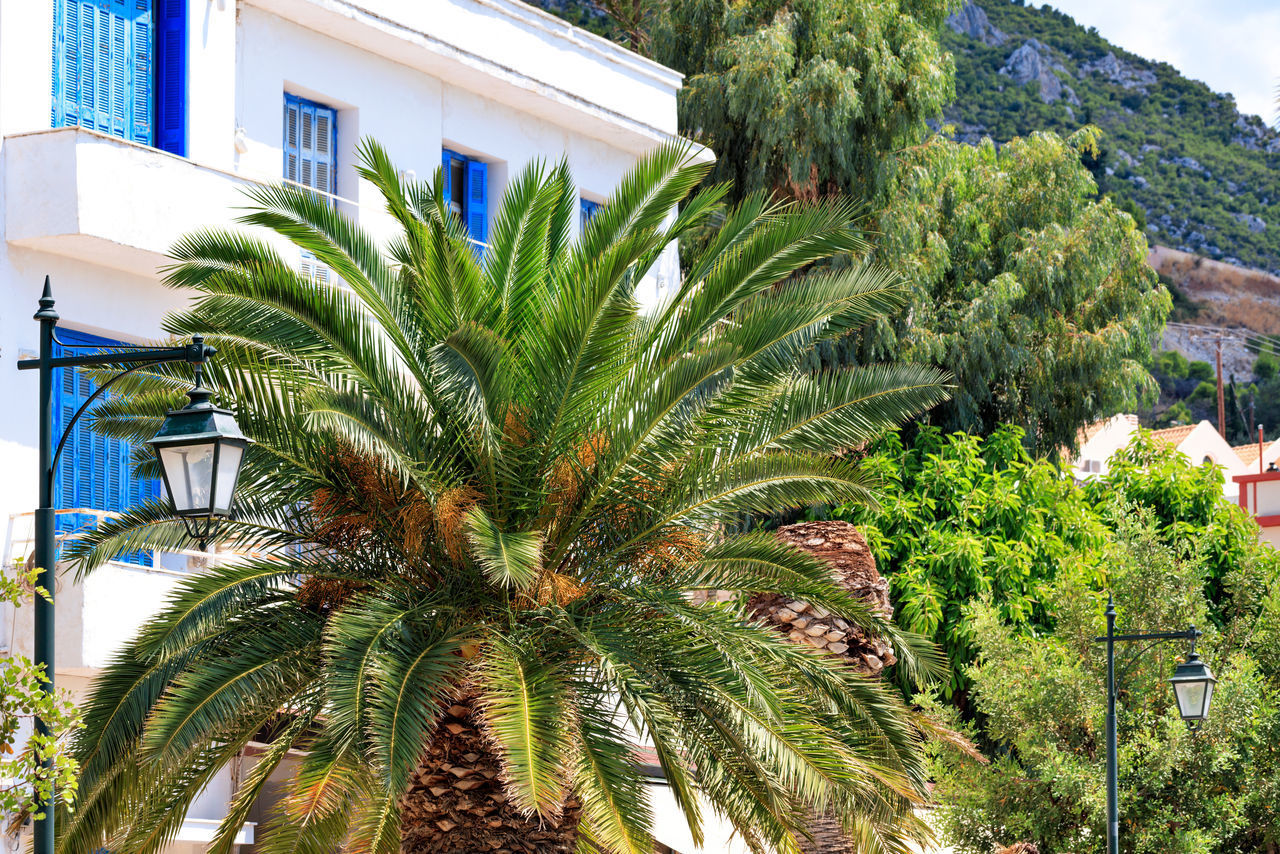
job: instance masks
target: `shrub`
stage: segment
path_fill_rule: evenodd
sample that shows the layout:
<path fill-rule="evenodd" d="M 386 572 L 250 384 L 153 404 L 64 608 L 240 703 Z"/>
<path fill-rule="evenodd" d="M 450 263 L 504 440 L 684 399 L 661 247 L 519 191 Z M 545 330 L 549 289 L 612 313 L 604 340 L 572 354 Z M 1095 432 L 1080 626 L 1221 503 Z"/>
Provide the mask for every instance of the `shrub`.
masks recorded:
<path fill-rule="evenodd" d="M 1165 376 L 1175 379 L 1184 379 L 1188 377 L 1189 362 L 1180 352 L 1173 350 L 1166 350 L 1159 353 L 1155 361 L 1156 370 Z"/>
<path fill-rule="evenodd" d="M 1253 370 L 1254 377 L 1259 380 L 1264 381 L 1269 380 L 1275 377 L 1280 369 L 1280 361 L 1278 361 L 1276 356 L 1265 351 L 1260 353 L 1254 363 Z"/>
<path fill-rule="evenodd" d="M 1201 381 L 1196 387 L 1187 399 L 1187 403 L 1192 405 L 1205 404 L 1216 401 L 1217 395 L 1217 387 L 1215 383 L 1207 381 Z M 1193 362 L 1192 365 L 1198 364 Z"/>
<path fill-rule="evenodd" d="M 1187 377 L 1191 379 L 1205 381 L 1214 379 L 1215 373 L 1213 366 L 1205 361 L 1197 360 L 1190 362 L 1188 366 Z"/>

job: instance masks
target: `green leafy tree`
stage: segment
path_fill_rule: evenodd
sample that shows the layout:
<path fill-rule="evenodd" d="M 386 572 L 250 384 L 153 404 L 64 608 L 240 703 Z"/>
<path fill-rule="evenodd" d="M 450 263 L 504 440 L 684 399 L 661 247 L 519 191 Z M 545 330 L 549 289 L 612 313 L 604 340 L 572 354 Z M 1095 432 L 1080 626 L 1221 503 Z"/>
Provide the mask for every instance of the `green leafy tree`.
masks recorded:
<path fill-rule="evenodd" d="M 807 199 L 841 193 L 870 201 L 883 181 L 888 156 L 923 140 L 928 132 L 926 121 L 940 116 L 943 104 L 953 95 L 951 56 L 939 47 L 938 30 L 953 4 L 948 0 L 745 0 L 669 0 L 654 26 L 653 57 L 687 74 L 679 101 L 681 132 L 715 150 L 718 159 L 712 178 L 732 181 L 739 195 L 761 190 Z"/>
<path fill-rule="evenodd" d="M 881 571 L 889 578 L 896 619 L 902 627 L 930 636 L 948 655 L 953 669 L 942 696 L 952 698 L 969 687 L 967 669 L 977 649 L 967 607 L 988 596 L 1004 624 L 1017 631 L 1042 632 L 1053 626 L 1044 606 L 1050 587 L 1068 566 L 1086 578 L 1103 578 L 1108 546 L 1135 508 L 1149 515 L 1152 524 L 1170 548 L 1188 539 L 1195 541 L 1210 615 L 1220 627 L 1233 619 L 1240 585 L 1251 578 L 1262 591 L 1280 572 L 1280 553 L 1258 543 L 1256 523 L 1240 508 L 1222 501 L 1222 473 L 1215 465 L 1198 465 L 1144 431 L 1111 459 L 1108 473 L 1079 485 L 1051 463 L 1028 455 L 1020 428 L 1005 425 L 986 438 L 960 433 L 943 435 L 935 428 L 923 428 L 908 445 L 897 432 L 878 442 L 862 464 L 885 482 L 884 496 L 876 507 L 839 506 L 830 515 L 853 522 L 865 532 Z M 969 710 L 962 692 L 958 704 Z"/>
<path fill-rule="evenodd" d="M 1258 380 L 1264 382 L 1275 378 L 1280 369 L 1280 363 L 1275 354 L 1267 350 L 1259 352 L 1253 366 L 1253 375 Z"/>
<path fill-rule="evenodd" d="M 1174 379 L 1183 379 L 1188 378 L 1189 362 L 1181 353 L 1175 350 L 1166 350 L 1160 352 L 1156 358 L 1155 368 L 1162 374 Z"/>
<path fill-rule="evenodd" d="M 1187 399 L 1187 403 L 1191 405 L 1204 405 L 1217 400 L 1217 387 L 1215 383 L 1206 381 L 1200 381 Z"/>
<path fill-rule="evenodd" d="M 1102 854 L 1105 850 L 1105 653 L 1093 639 L 1106 625 L 1101 615 L 1106 599 L 1092 573 L 1069 571 L 1054 584 L 1045 604 L 1053 620 L 1053 632 L 1033 635 L 1017 631 L 1004 620 L 993 597 L 976 604 L 968 611 L 980 656 L 969 671 L 988 737 L 1002 746 L 991 765 L 979 766 L 949 754 L 940 755 L 936 766 L 944 834 L 961 854 L 986 854 L 997 846 L 1019 841 L 1034 843 L 1042 854 Z M 1248 609 L 1236 612 L 1222 631 L 1209 631 L 1198 647 L 1218 678 L 1210 718 L 1193 733 L 1180 718 L 1167 680 L 1184 648 L 1171 643 L 1151 648 L 1123 648 L 1118 652 L 1120 833 L 1124 850 L 1142 854 L 1205 854 L 1209 852 L 1272 852 L 1280 836 L 1276 796 L 1280 783 L 1275 737 L 1280 733 L 1280 670 L 1253 657 L 1258 629 L 1277 624 L 1276 574 L 1270 573 Z M 1117 500 L 1114 511 L 1126 517 L 1107 553 L 1107 582 L 1114 591 L 1121 629 L 1150 630 L 1204 623 L 1209 606 L 1202 593 L 1201 539 L 1193 534 L 1171 544 L 1149 512 Z"/>
<path fill-rule="evenodd" d="M 1041 455 L 1074 445 L 1077 429 L 1101 417 L 1134 407 L 1156 390 L 1144 366 L 1169 311 L 1170 297 L 1146 263 L 1147 244 L 1131 219 L 1107 200 L 1096 201 L 1094 180 L 1079 161 L 1080 153 L 1097 145 L 1096 132 L 1086 129 L 1065 140 L 1051 134 L 1035 134 L 997 149 L 989 143 L 973 147 L 937 138 L 905 155 L 895 171 L 879 221 L 876 261 L 902 274 L 913 289 L 909 312 L 881 322 L 836 350 L 836 360 L 904 360 L 946 368 L 957 378 L 957 392 L 930 416 L 942 429 L 988 434 L 1005 422 L 1022 426 L 1032 450 Z"/>
<path fill-rule="evenodd" d="M 812 809 L 829 809 L 871 844 L 895 844 L 926 833 L 910 809 L 925 787 L 921 742 L 927 725 L 887 687 L 804 650 L 749 618 L 744 600 L 693 604 L 697 590 L 782 593 L 807 600 L 893 641 L 908 680 L 941 670 L 928 642 L 899 629 L 833 583 L 823 563 L 764 534 L 725 535 L 723 518 L 815 503 L 863 502 L 872 495 L 873 475 L 830 450 L 857 446 L 944 396 L 943 376 L 928 367 L 888 365 L 814 374 L 796 368 L 814 344 L 902 305 L 902 291 L 874 268 L 796 275 L 815 260 L 864 250 L 847 205 L 775 206 L 757 195 L 726 211 L 722 185 L 697 191 L 708 171 L 669 146 L 643 159 L 573 243 L 577 191 L 566 167 L 531 166 L 508 185 L 481 258 L 435 182 L 406 184 L 379 145 L 362 144 L 360 174 L 380 190 L 401 231 L 383 251 L 360 227 L 305 190 L 280 185 L 255 190 L 244 223 L 272 230 L 330 267 L 341 281 L 314 283 L 259 236 L 211 230 L 181 240 L 169 284 L 194 290 L 193 308 L 165 321 L 170 334 L 205 332 L 220 351 L 208 374 L 246 432 L 256 438 L 241 478 L 241 518 L 218 534 L 223 545 L 251 542 L 273 554 L 182 580 L 172 601 L 121 653 L 95 686 L 78 746 L 87 798 L 64 826 L 59 850 L 75 854 L 100 847 L 147 854 L 171 837 L 201 785 L 249 741 L 270 733 L 262 758 L 238 791 L 213 845 L 223 851 L 287 751 L 306 753 L 260 843 L 266 852 L 331 850 L 335 840 L 369 853 L 518 849 L 534 838 L 542 851 L 651 851 L 649 795 L 632 756 L 636 737 L 648 741 L 695 838 L 701 837 L 701 798 L 721 810 L 753 848 L 793 852 Z M 88 571 L 114 553 L 181 543 L 183 530 L 155 503 L 91 534 L 78 553 Z M 667 304 L 651 316 L 640 312 L 633 291 L 666 246 L 714 216 L 723 220 Z M 141 378 L 100 412 L 96 426 L 123 436 L 148 436 L 183 382 L 175 376 Z"/>
<path fill-rule="evenodd" d="M 963 669 L 975 654 L 972 626 L 966 615 L 967 605 L 982 597 L 992 597 L 1006 623 L 1028 629 L 1044 628 L 1046 619 L 1041 603 L 1051 582 L 1067 564 L 1095 565 L 1095 552 L 1106 540 L 1106 530 L 1074 483 L 1049 462 L 1030 457 L 1023 444 L 1021 428 L 1005 426 L 986 438 L 960 433 L 943 436 L 936 428 L 924 428 L 907 447 L 896 433 L 882 441 L 863 464 L 885 482 L 884 494 L 876 508 L 854 505 L 837 507 L 832 515 L 854 522 L 866 535 L 882 572 L 889 578 L 896 620 L 904 627 L 932 638 L 948 655 L 953 667 L 950 680 L 943 685 L 943 695 L 961 700 L 969 682 Z"/>
<path fill-rule="evenodd" d="M 1222 625 L 1228 618 L 1230 579 L 1241 579 L 1249 566 L 1260 561 L 1268 567 L 1266 575 L 1280 574 L 1280 553 L 1268 547 L 1259 545 L 1257 523 L 1242 509 L 1223 500 L 1223 472 L 1216 464 L 1193 462 L 1166 442 L 1158 441 L 1142 430 L 1129 445 L 1112 456 L 1107 476 L 1087 481 L 1084 487 L 1089 503 L 1096 508 L 1109 527 L 1117 529 L 1133 505 L 1151 513 L 1158 530 L 1171 547 L 1187 539 L 1196 541 L 1211 615 Z M 1114 496 L 1122 496 L 1123 503 L 1115 504 Z"/>
<path fill-rule="evenodd" d="M 1157 417 L 1155 426 L 1164 427 L 1194 424 L 1194 419 L 1190 409 L 1184 401 L 1177 401 Z"/>
<path fill-rule="evenodd" d="M 58 802 L 66 806 L 73 804 L 77 793 L 78 764 L 68 752 L 68 742 L 80 724 L 76 707 L 63 692 L 52 694 L 44 691 L 48 681 L 42 666 L 21 655 L 9 654 L 0 659 L 0 812 L 10 816 L 17 815 L 43 817 L 38 804 L 47 803 L 54 791 Z M 39 568 L 28 569 L 19 563 L 15 574 L 0 573 L 0 601 L 17 608 L 33 595 L 46 596 L 44 591 L 35 586 Z M 37 718 L 45 724 L 49 734 L 40 731 L 33 726 Z"/>
<path fill-rule="evenodd" d="M 1214 367 L 1207 362 L 1200 360 L 1190 361 L 1188 366 L 1187 377 L 1199 381 L 1212 381 L 1215 377 Z"/>

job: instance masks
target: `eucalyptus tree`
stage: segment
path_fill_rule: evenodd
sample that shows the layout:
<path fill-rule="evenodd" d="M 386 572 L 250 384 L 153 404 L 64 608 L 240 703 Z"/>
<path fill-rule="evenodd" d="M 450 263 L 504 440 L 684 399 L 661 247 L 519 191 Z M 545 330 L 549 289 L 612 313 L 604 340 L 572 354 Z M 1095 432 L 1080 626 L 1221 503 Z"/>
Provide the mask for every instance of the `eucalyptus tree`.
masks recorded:
<path fill-rule="evenodd" d="M 407 183 L 377 143 L 362 143 L 360 174 L 380 191 L 397 233 L 383 245 L 316 195 L 287 185 L 254 189 L 244 230 L 202 230 L 178 242 L 167 283 L 195 294 L 189 308 L 166 319 L 169 334 L 204 333 L 220 352 L 207 377 L 254 444 L 241 473 L 239 519 L 221 530 L 219 547 L 254 546 L 259 556 L 191 575 L 95 682 L 75 754 L 84 768 L 79 808 L 64 818 L 59 850 L 155 852 L 172 836 L 200 788 L 251 741 L 265 745 L 235 795 L 211 850 L 230 851 L 232 838 L 286 756 L 302 756 L 257 844 L 261 852 L 574 851 L 649 852 L 652 808 L 635 750 L 646 745 L 698 840 L 710 809 L 720 811 L 756 850 L 796 851 L 813 810 L 835 811 L 867 850 L 898 850 L 925 831 L 911 815 L 926 790 L 922 743 L 932 730 L 889 689 L 793 645 L 749 619 L 744 596 L 767 591 L 804 599 L 892 642 L 907 678 L 925 680 L 940 670 L 935 651 L 835 586 L 822 563 L 765 535 L 730 533 L 725 518 L 817 503 L 871 502 L 876 482 L 842 453 L 945 398 L 945 378 L 930 367 L 883 365 L 813 373 L 800 368 L 813 346 L 903 305 L 894 277 L 871 267 L 804 273 L 814 260 L 865 250 L 845 203 L 798 207 L 754 195 L 725 210 L 725 185 L 699 188 L 708 169 L 677 147 L 661 148 L 636 166 L 576 238 L 577 191 L 566 167 L 531 166 L 512 180 L 495 215 L 489 245 L 477 250 L 435 182 Z M 155 503 L 133 510 L 80 542 L 76 555 L 85 574 L 120 552 L 180 545 L 183 530 Z M 187 382 L 179 370 L 143 377 L 98 412 L 97 428 L 124 437 L 145 438 Z M 714 234 L 661 305 L 642 312 L 635 288 L 672 240 L 715 219 Z M 324 283 L 300 276 L 290 243 L 334 271 Z M 693 594 L 707 589 L 743 595 L 701 605 Z"/>

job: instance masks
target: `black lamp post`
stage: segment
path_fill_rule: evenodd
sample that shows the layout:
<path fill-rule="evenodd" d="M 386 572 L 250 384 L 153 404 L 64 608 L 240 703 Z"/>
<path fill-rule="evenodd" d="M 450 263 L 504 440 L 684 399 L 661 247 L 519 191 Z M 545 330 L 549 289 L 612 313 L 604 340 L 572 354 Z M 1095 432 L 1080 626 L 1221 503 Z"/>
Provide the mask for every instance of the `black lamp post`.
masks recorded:
<path fill-rule="evenodd" d="M 169 412 L 159 433 L 152 441 L 163 467 L 166 488 L 190 535 L 204 546 L 219 521 L 230 515 L 243 451 L 250 441 L 242 435 L 229 412 L 215 408 L 210 401 L 212 393 L 200 386 L 200 368 L 215 351 L 196 336 L 188 345 L 177 347 L 150 347 L 54 357 L 54 347 L 57 342 L 56 327 L 59 319 L 47 276 L 35 319 L 41 324 L 39 358 L 18 361 L 18 369 L 39 371 L 39 505 L 36 511 L 34 561 L 38 570 L 37 583 L 49 597 L 36 596 L 34 607 L 35 660 L 45 669 L 44 692 L 54 692 L 55 634 L 55 527 L 54 486 L 58 460 L 75 423 L 114 382 L 146 365 L 183 361 L 196 365 L 197 379 L 187 407 Z M 102 383 L 63 427 L 64 432 L 55 446 L 53 432 L 53 369 L 78 367 L 116 367 L 124 370 Z M 49 798 L 38 801 L 32 854 L 53 854 L 55 837 L 54 806 L 56 802 L 52 789 Z M 42 734 L 49 734 L 43 721 L 35 721 Z M 52 767 L 52 759 L 46 759 L 45 767 Z"/>
<path fill-rule="evenodd" d="M 1181 631 L 1116 635 L 1115 630 L 1116 613 L 1113 600 L 1110 595 L 1106 612 L 1107 632 L 1105 636 L 1095 638 L 1095 642 L 1107 642 L 1107 685 L 1108 703 L 1106 723 L 1107 753 L 1107 799 L 1108 809 L 1107 846 L 1108 854 L 1119 854 L 1118 763 L 1117 752 L 1116 719 L 1115 644 L 1119 642 L 1180 640 L 1191 641 L 1191 650 L 1186 661 L 1178 666 L 1170 679 L 1182 718 L 1193 724 L 1207 718 L 1216 679 L 1194 651 L 1195 641 L 1203 634 L 1193 626 Z"/>

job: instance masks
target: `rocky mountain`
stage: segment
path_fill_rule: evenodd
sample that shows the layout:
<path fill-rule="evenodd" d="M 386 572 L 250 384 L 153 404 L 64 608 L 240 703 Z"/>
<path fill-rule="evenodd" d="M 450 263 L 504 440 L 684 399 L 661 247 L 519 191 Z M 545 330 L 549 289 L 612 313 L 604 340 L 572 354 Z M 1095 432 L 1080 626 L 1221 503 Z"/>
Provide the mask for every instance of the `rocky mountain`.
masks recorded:
<path fill-rule="evenodd" d="M 942 40 L 955 56 L 957 98 L 944 114 L 959 139 L 974 142 L 989 136 L 998 143 L 1042 129 L 1068 133 L 1089 122 L 1105 132 L 1099 156 L 1086 158 L 1101 188 L 1145 225 L 1150 241 L 1231 264 L 1280 273 L 1280 136 L 1259 117 L 1240 115 L 1231 96 L 1214 93 L 1204 84 L 1184 78 L 1175 68 L 1128 53 L 1060 12 L 1007 0 L 969 2 L 949 18 Z"/>

